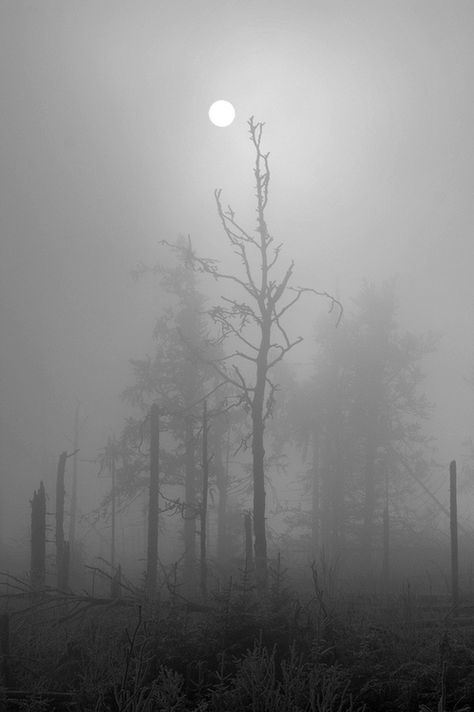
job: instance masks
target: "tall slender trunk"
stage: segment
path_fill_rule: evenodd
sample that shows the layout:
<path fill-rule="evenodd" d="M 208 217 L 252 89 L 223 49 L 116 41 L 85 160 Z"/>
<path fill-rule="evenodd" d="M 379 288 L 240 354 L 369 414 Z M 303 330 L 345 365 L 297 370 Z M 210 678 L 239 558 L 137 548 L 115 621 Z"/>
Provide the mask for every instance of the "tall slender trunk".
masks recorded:
<path fill-rule="evenodd" d="M 157 587 L 158 547 L 159 488 L 159 410 L 157 405 L 153 404 L 150 411 L 150 426 L 151 430 L 150 453 L 150 478 L 149 497 L 148 520 L 147 561 L 147 575 L 146 579 L 147 595 L 151 598 L 155 598 Z"/>
<path fill-rule="evenodd" d="M 383 554 L 382 577 L 382 585 L 384 593 L 388 594 L 390 587 L 390 528 L 389 507 L 388 498 L 386 498 L 385 506 L 383 512 Z"/>
<path fill-rule="evenodd" d="M 12 684 L 10 669 L 10 613 L 2 613 L 0 616 L 0 683 L 3 688 L 9 688 Z"/>
<path fill-rule="evenodd" d="M 313 461 L 311 475 L 312 475 L 311 484 L 311 494 L 312 498 L 311 511 L 311 541 L 312 557 L 315 562 L 319 558 L 320 537 L 320 477 L 319 448 L 317 435 L 313 434 Z"/>
<path fill-rule="evenodd" d="M 201 510 L 200 553 L 201 589 L 202 596 L 205 601 L 207 597 L 207 518 L 208 496 L 209 469 L 208 448 L 208 427 L 207 404 L 204 400 L 202 430 L 202 471 L 203 475 L 202 496 Z"/>
<path fill-rule="evenodd" d="M 113 573 L 113 577 L 111 580 L 110 593 L 111 599 L 117 599 L 121 598 L 122 594 L 122 571 L 120 563 L 116 569 Z"/>
<path fill-rule="evenodd" d="M 339 560 L 343 552 L 344 534 L 344 521 L 345 517 L 344 506 L 344 462 L 342 454 L 342 446 L 343 416 L 341 404 L 341 381 L 342 371 L 335 356 L 329 375 L 329 383 L 331 394 L 327 412 L 327 429 L 325 435 L 325 496 L 322 504 L 325 509 L 324 545 L 325 553 L 333 560 Z"/>
<path fill-rule="evenodd" d="M 264 436 L 264 421 L 265 393 L 268 369 L 268 353 L 270 348 L 272 325 L 272 304 L 269 296 L 268 283 L 269 275 L 268 246 L 270 238 L 265 218 L 265 209 L 267 198 L 268 174 L 261 172 L 261 161 L 264 156 L 257 150 L 254 174 L 256 182 L 257 214 L 257 230 L 260 241 L 259 247 L 261 258 L 261 280 L 258 299 L 260 311 L 261 338 L 256 363 L 256 375 L 252 406 L 252 445 L 253 467 L 253 517 L 256 583 L 259 591 L 264 592 L 267 587 L 267 543 L 266 538 L 265 505 Z"/>
<path fill-rule="evenodd" d="M 31 518 L 31 554 L 30 577 L 31 584 L 34 589 L 40 589 L 44 587 L 45 581 L 46 541 L 46 497 L 43 482 L 41 482 L 39 490 L 34 492 L 33 499 L 31 503 L 32 507 Z"/>
<path fill-rule="evenodd" d="M 451 592 L 453 609 L 457 609 L 459 602 L 459 582 L 458 559 L 458 530 L 457 507 L 457 482 L 456 461 L 452 460 L 449 467 L 450 477 L 450 523 L 451 545 Z"/>
<path fill-rule="evenodd" d="M 77 403 L 74 415 L 73 449 L 72 470 L 71 497 L 70 506 L 69 535 L 70 554 L 73 560 L 74 556 L 74 552 L 76 536 L 77 501 L 78 471 L 79 430 L 79 403 Z"/>
<path fill-rule="evenodd" d="M 245 571 L 248 572 L 252 571 L 254 567 L 253 551 L 252 544 L 252 517 L 250 512 L 245 512 L 244 525 L 245 547 Z"/>
<path fill-rule="evenodd" d="M 342 424 L 339 410 L 337 416 L 337 422 L 334 434 L 334 477 L 332 499 L 333 523 L 333 535 L 332 539 L 333 543 L 332 552 L 334 558 L 340 561 L 343 555 L 345 538 L 345 486 L 344 463 L 342 455 L 342 440 L 341 436 L 342 428 Z"/>
<path fill-rule="evenodd" d="M 257 397 L 259 385 L 257 385 L 254 401 L 253 414 L 253 430 L 252 445 L 253 467 L 253 503 L 254 537 L 255 566 L 257 586 L 260 591 L 265 591 L 267 583 L 267 552 L 265 510 L 265 483 L 264 460 L 265 453 L 264 446 L 264 426 L 262 413 L 263 409 L 263 388 L 260 384 L 262 392 L 261 401 Z"/>
<path fill-rule="evenodd" d="M 111 462 L 111 476 L 112 480 L 111 497 L 111 552 L 110 556 L 111 560 L 112 574 L 114 575 L 115 570 L 116 552 L 116 471 L 115 452 L 113 452 Z"/>
<path fill-rule="evenodd" d="M 374 519 L 375 513 L 375 447 L 371 437 L 369 436 L 366 446 L 365 475 L 363 538 L 362 540 L 363 554 L 365 558 L 365 566 L 368 571 L 371 567 L 373 562 Z"/>
<path fill-rule="evenodd" d="M 65 490 L 64 483 L 66 459 L 67 459 L 67 452 L 63 451 L 59 458 L 57 470 L 56 489 L 56 523 L 55 530 L 56 552 L 56 569 L 57 587 L 62 590 L 66 589 L 68 584 L 67 578 L 68 568 L 68 563 L 66 559 L 68 555 L 68 547 L 65 546 L 64 529 L 64 510 Z"/>
<path fill-rule="evenodd" d="M 230 434 L 229 429 L 226 445 L 226 455 L 224 464 L 222 448 L 222 439 L 223 437 L 222 428 L 216 426 L 214 433 L 214 447 L 216 474 L 216 480 L 218 492 L 217 531 L 217 554 L 218 560 L 221 566 L 225 566 L 228 559 L 227 522 L 226 520 L 228 487 L 230 444 L 229 440 Z"/>
<path fill-rule="evenodd" d="M 330 440 L 331 434 L 327 432 L 324 435 L 321 451 L 320 478 L 320 505 L 321 527 L 321 538 L 320 542 L 321 552 L 326 558 L 328 556 L 332 545 L 333 523 L 332 519 L 333 515 L 332 508 L 332 488 L 333 472 L 332 449 L 330 445 Z"/>
<path fill-rule="evenodd" d="M 185 548 L 184 557 L 184 579 L 185 589 L 188 594 L 192 593 L 195 583 L 196 553 L 196 485 L 195 462 L 195 447 L 192 417 L 189 413 L 185 418 L 185 499 L 184 522 L 184 544 Z"/>

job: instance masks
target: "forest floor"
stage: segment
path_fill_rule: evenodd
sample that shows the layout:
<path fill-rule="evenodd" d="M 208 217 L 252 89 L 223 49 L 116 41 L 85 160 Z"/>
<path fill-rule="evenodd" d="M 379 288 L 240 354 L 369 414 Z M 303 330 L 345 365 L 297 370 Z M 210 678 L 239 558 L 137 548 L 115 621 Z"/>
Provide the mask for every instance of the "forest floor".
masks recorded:
<path fill-rule="evenodd" d="M 331 596 L 317 585 L 311 595 L 299 596 L 276 577 L 265 596 L 258 596 L 244 575 L 240 581 L 209 595 L 205 604 L 187 601 L 177 594 L 153 605 L 135 596 L 112 599 L 67 595 L 52 591 L 38 595 L 22 591 L 2 597 L 3 612 L 0 616 L 0 673 L 4 687 L 0 689 L 0 710 L 61 710 L 137 712 L 364 712 L 467 712 L 474 709 L 474 608 L 464 605 L 454 612 L 445 601 L 405 595 L 389 597 Z"/>

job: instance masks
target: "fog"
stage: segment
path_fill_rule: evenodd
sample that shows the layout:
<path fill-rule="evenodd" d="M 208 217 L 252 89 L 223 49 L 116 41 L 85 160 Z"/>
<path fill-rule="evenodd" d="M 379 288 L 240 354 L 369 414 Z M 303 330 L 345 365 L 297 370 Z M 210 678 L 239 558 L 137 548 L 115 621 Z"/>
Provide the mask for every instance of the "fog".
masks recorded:
<path fill-rule="evenodd" d="M 295 283 L 335 294 L 349 315 L 364 280 L 378 284 L 395 278 L 399 328 L 417 333 L 439 334 L 437 350 L 423 359 L 425 394 L 436 406 L 424 430 L 433 437 L 437 464 L 427 482 L 445 504 L 448 461 L 468 458 L 463 443 L 474 431 L 474 390 L 466 381 L 474 368 L 473 298 L 474 67 L 472 41 L 474 6 L 467 0 L 452 3 L 429 0 L 386 2 L 209 2 L 104 2 L 5 0 L 0 7 L 1 164 L 0 169 L 0 451 L 2 539 L 26 549 L 32 493 L 43 479 L 51 496 L 47 511 L 54 511 L 53 497 L 57 458 L 64 449 L 72 453 L 74 410 L 80 401 L 80 513 L 96 508 L 109 485 L 99 479 L 96 458 L 110 436 L 119 434 L 131 409 L 119 396 L 134 380 L 129 360 L 154 354 L 153 329 L 166 301 L 157 278 L 150 274 L 135 282 L 130 274 L 137 264 L 167 263 L 169 254 L 161 243 L 190 233 L 195 251 L 235 269 L 216 211 L 214 188 L 220 188 L 244 225 L 255 227 L 253 156 L 246 123 L 250 116 L 264 123 L 264 149 L 270 151 L 271 182 L 267 218 L 272 235 L 282 244 L 282 264 L 295 260 Z M 299 379 L 309 374 L 313 357 L 315 321 L 328 304 L 309 300 L 291 315 L 291 332 L 306 339 L 287 356 Z M 222 97 L 234 103 L 237 118 L 229 128 L 216 128 L 208 120 L 209 104 Z M 213 302 L 224 288 L 211 281 L 199 284 Z M 460 505 L 466 527 L 470 511 Z M 419 492 L 419 507 L 426 506 L 426 496 Z"/>

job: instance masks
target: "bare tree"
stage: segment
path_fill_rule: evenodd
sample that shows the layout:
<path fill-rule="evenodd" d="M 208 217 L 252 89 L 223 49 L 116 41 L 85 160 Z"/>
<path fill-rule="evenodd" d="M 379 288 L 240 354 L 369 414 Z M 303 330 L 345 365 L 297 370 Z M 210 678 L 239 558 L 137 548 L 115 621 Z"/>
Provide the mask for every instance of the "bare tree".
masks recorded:
<path fill-rule="evenodd" d="M 56 489 L 56 525 L 55 529 L 56 551 L 56 565 L 57 585 L 59 589 L 66 590 L 69 583 L 69 565 L 70 557 L 69 542 L 65 540 L 64 531 L 64 511 L 65 489 L 64 483 L 66 462 L 67 458 L 74 457 L 77 451 L 70 454 L 63 450 L 59 458 L 57 470 Z"/>
<path fill-rule="evenodd" d="M 201 591 L 204 602 L 207 598 L 207 528 L 209 477 L 208 437 L 208 425 L 207 402 L 205 399 L 203 409 L 202 432 L 202 473 L 203 477 L 202 488 L 202 499 L 200 513 L 200 562 L 201 584 Z"/>
<path fill-rule="evenodd" d="M 41 482 L 39 490 L 34 492 L 33 498 L 31 502 L 32 507 L 31 520 L 31 556 L 30 577 L 31 585 L 36 589 L 44 588 L 45 578 L 46 550 L 46 495 L 43 482 Z"/>
<path fill-rule="evenodd" d="M 71 492 L 70 509 L 69 532 L 70 557 L 73 558 L 75 553 L 76 537 L 77 503 L 78 468 L 79 436 L 79 415 L 80 403 L 77 402 L 74 415 L 73 448 L 74 452 L 72 464 L 72 477 Z"/>
<path fill-rule="evenodd" d="M 56 572 L 58 588 L 63 588 L 65 583 L 64 579 L 66 543 L 64 535 L 64 511 L 65 489 L 64 482 L 66 462 L 68 456 L 67 451 L 63 451 L 59 458 L 57 470 L 56 489 L 56 506 L 55 529 L 56 553 Z"/>
<path fill-rule="evenodd" d="M 156 403 L 152 405 L 150 412 L 150 427 L 151 433 L 150 456 L 150 475 L 149 496 L 148 519 L 147 562 L 147 573 L 146 577 L 147 593 L 151 599 L 155 596 L 157 587 L 158 547 L 159 501 L 159 452 L 160 418 L 158 406 Z"/>
<path fill-rule="evenodd" d="M 265 497 L 264 440 L 265 424 L 272 411 L 276 387 L 269 375 L 271 370 L 292 349 L 302 341 L 302 337 L 291 338 L 286 329 L 283 320 L 305 292 L 327 297 L 333 307 L 339 307 L 339 320 L 342 313 L 341 304 L 328 293 L 305 287 L 290 286 L 294 268 L 293 260 L 278 276 L 279 258 L 282 244 L 276 244 L 268 229 L 265 215 L 269 194 L 270 173 L 268 154 L 261 151 L 263 123 L 255 123 L 252 116 L 248 122 L 250 138 L 255 152 L 254 174 L 256 190 L 257 227 L 250 233 L 237 221 L 232 207 L 224 208 L 221 199 L 221 190 L 214 191 L 219 218 L 234 253 L 239 257 L 242 271 L 240 275 L 222 271 L 215 260 L 195 256 L 189 243 L 188 258 L 195 269 L 212 275 L 215 279 L 234 284 L 243 295 L 242 299 L 223 296 L 220 304 L 211 309 L 210 313 L 219 330 L 219 341 L 232 337 L 236 347 L 219 362 L 212 363 L 225 382 L 232 384 L 238 393 L 238 402 L 250 411 L 252 426 L 253 511 L 255 567 L 259 590 L 266 588 L 267 572 L 267 549 L 265 519 Z"/>

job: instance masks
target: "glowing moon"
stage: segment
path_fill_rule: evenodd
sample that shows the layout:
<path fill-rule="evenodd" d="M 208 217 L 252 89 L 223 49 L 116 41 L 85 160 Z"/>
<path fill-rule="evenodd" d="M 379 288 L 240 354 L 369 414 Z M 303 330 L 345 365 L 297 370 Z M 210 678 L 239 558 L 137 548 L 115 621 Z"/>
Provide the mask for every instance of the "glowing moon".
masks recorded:
<path fill-rule="evenodd" d="M 233 106 L 229 101 L 223 100 L 218 100 L 211 105 L 209 109 L 209 119 L 215 126 L 222 127 L 227 127 L 234 121 L 235 115 L 235 110 Z"/>

